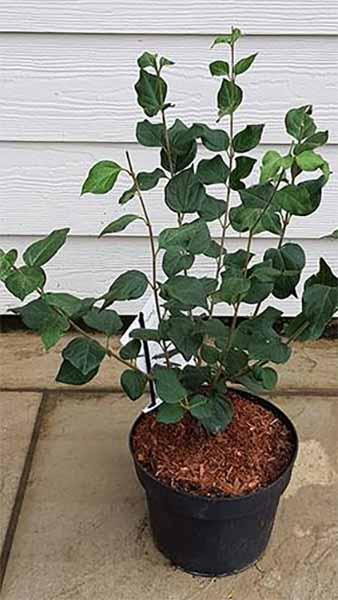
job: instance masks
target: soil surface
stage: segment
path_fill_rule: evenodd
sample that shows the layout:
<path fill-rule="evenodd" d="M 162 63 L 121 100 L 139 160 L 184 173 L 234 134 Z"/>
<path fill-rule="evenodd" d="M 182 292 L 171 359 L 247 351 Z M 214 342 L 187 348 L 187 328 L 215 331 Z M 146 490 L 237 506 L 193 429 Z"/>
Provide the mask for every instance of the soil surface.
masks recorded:
<path fill-rule="evenodd" d="M 215 436 L 208 436 L 200 424 L 188 414 L 177 424 L 166 425 L 158 422 L 153 414 L 144 415 L 135 429 L 132 442 L 137 461 L 158 479 L 176 489 L 204 496 L 236 496 L 245 495 L 268 485 L 278 478 L 289 463 L 293 450 L 293 443 L 291 434 L 285 425 L 272 413 L 258 404 L 241 396 L 236 392 L 229 393 L 234 406 L 234 417 L 229 427 L 223 432 Z"/>

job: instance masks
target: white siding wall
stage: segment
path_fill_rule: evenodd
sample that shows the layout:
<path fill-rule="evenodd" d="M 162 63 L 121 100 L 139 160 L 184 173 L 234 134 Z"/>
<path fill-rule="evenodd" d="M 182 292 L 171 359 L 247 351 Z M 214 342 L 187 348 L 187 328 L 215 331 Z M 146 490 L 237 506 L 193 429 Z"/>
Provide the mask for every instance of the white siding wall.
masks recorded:
<path fill-rule="evenodd" d="M 228 30 L 233 23 L 247 34 L 237 47 L 240 56 L 259 51 L 255 66 L 242 78 L 246 99 L 236 115 L 236 128 L 248 122 L 266 122 L 266 129 L 257 157 L 273 145 L 282 151 L 287 139 L 283 130 L 283 118 L 287 108 L 312 102 L 319 127 L 330 129 L 330 144 L 325 152 L 335 173 L 324 194 L 322 205 L 316 214 L 304 219 L 294 218 L 288 233 L 289 240 L 301 240 L 307 253 L 306 276 L 315 269 L 320 255 L 325 257 L 338 269 L 336 241 L 320 238 L 338 226 L 337 201 L 338 173 L 338 14 L 336 0 L 318 4 L 317 0 L 256 0 L 193 0 L 164 2 L 160 0 L 2 0 L 0 4 L 0 247 L 24 246 L 54 228 L 70 225 L 73 237 L 48 267 L 51 288 L 87 295 L 102 293 L 115 276 L 127 268 L 149 268 L 148 246 L 144 230 L 138 223 L 132 224 L 124 235 L 96 240 L 101 227 L 122 212 L 115 201 L 126 182 L 122 180 L 109 196 L 78 196 L 81 184 L 92 162 L 106 158 L 121 161 L 126 148 L 132 153 L 136 168 L 151 169 L 156 165 L 157 152 L 136 146 L 134 134 L 136 121 L 145 118 L 136 102 L 133 86 L 137 77 L 136 57 L 144 50 L 156 51 L 175 60 L 177 66 L 167 70 L 171 101 L 176 103 L 175 114 L 188 122 L 204 120 L 212 125 L 215 119 L 215 93 L 218 83 L 209 78 L 207 64 L 223 54 L 223 49 L 208 50 L 214 35 Z M 174 220 L 163 207 L 158 189 L 147 196 L 156 231 Z M 0 292 L 0 312 L 5 312 L 13 302 L 2 286 Z M 232 250 L 243 245 L 243 239 L 234 233 L 227 246 Z M 291 299 L 283 304 L 286 313 L 297 312 L 298 301 Z M 256 251 L 265 249 L 273 241 L 266 236 L 256 241 Z M 200 259 L 198 269 L 211 273 L 212 262 Z M 125 304 L 120 308 L 128 313 L 136 311 L 139 304 Z M 131 212 L 129 203 L 124 212 Z"/>

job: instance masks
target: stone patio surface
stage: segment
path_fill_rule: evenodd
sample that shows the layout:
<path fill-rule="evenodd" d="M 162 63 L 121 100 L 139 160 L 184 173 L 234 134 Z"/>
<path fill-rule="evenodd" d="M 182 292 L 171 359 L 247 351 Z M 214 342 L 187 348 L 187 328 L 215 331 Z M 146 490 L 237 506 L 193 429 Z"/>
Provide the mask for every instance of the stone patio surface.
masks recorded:
<path fill-rule="evenodd" d="M 296 355 L 287 372 L 283 368 L 278 394 L 272 398 L 294 421 L 300 436 L 300 451 L 291 484 L 282 498 L 271 542 L 265 555 L 255 566 L 235 577 L 210 580 L 191 576 L 173 568 L 154 546 L 149 531 L 143 492 L 136 480 L 127 445 L 128 431 L 142 404 L 129 402 L 120 392 L 106 393 L 107 388 L 118 390 L 117 371 L 104 373 L 97 389 L 87 391 L 56 389 L 52 379 L 57 361 L 55 354 L 35 356 L 36 341 L 34 337 L 16 333 L 3 335 L 11 351 L 4 353 L 6 367 L 1 366 L 1 387 L 27 391 L 0 391 L 0 405 L 4 434 L 1 444 L 1 541 L 11 548 L 2 590 L 2 600 L 300 600 L 338 600 L 337 550 L 338 546 L 338 461 L 337 450 L 338 398 L 337 353 L 336 342 L 323 340 L 315 343 L 298 345 Z M 16 527 L 8 528 L 20 485 L 20 477 L 41 401 L 41 391 L 46 388 L 42 399 L 43 413 L 28 483 L 21 492 L 24 497 Z M 18 371 L 17 356 L 21 357 Z M 16 354 L 11 363 L 9 355 Z"/>

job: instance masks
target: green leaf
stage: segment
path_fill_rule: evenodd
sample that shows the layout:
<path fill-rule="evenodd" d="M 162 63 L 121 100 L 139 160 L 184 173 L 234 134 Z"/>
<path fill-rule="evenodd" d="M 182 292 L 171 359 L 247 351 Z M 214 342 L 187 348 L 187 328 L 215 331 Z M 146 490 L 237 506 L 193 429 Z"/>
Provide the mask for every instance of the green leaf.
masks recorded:
<path fill-rule="evenodd" d="M 168 59 L 165 57 L 161 57 L 160 60 L 160 69 L 161 69 L 166 66 L 171 66 L 175 64 L 172 60 Z"/>
<path fill-rule="evenodd" d="M 50 350 L 64 335 L 65 331 L 55 323 L 47 326 L 41 333 L 41 337 L 44 347 L 46 351 Z"/>
<path fill-rule="evenodd" d="M 40 298 L 30 302 L 24 306 L 19 307 L 11 310 L 17 314 L 19 314 L 24 324 L 30 329 L 38 332 L 42 330 L 53 318 L 54 311 L 50 308 L 46 302 Z"/>
<path fill-rule="evenodd" d="M 295 146 L 294 151 L 295 155 L 301 154 L 303 152 L 309 150 L 313 150 L 317 148 L 326 144 L 328 140 L 328 131 L 320 131 L 310 136 L 304 140 L 304 142 Z"/>
<path fill-rule="evenodd" d="M 259 279 L 254 276 L 250 276 L 250 288 L 244 296 L 242 301 L 248 304 L 256 304 L 261 302 L 267 298 L 271 293 L 273 289 L 273 283 L 260 281 Z"/>
<path fill-rule="evenodd" d="M 90 327 L 97 331 L 103 332 L 108 336 L 116 335 L 123 327 L 122 321 L 119 316 L 115 310 L 103 310 L 93 307 L 83 318 L 84 322 Z"/>
<path fill-rule="evenodd" d="M 240 181 L 249 176 L 257 160 L 250 157 L 244 156 L 236 157 L 236 167 L 232 172 L 230 178 L 230 182 L 231 188 L 236 190 L 241 189 L 245 185 Z"/>
<path fill-rule="evenodd" d="M 209 68 L 211 75 L 216 76 L 229 76 L 230 68 L 229 70 L 229 65 L 226 61 L 219 60 L 212 62 L 209 66 Z"/>
<path fill-rule="evenodd" d="M 176 372 L 172 369 L 168 369 L 163 367 L 156 367 L 154 370 L 154 375 L 156 391 L 160 399 L 169 404 L 175 404 L 179 402 L 184 399 L 187 393 L 185 389 L 181 384 L 178 379 Z"/>
<path fill-rule="evenodd" d="M 189 409 L 192 415 L 197 418 L 200 416 L 204 416 L 206 412 L 209 412 L 209 409 L 206 409 L 206 405 L 208 404 L 209 400 L 209 398 L 205 395 L 200 394 L 196 394 L 189 399 Z"/>
<path fill-rule="evenodd" d="M 197 367 L 190 365 L 186 365 L 181 372 L 181 382 L 187 390 L 195 392 L 200 389 L 203 383 L 210 383 L 211 373 L 209 366 Z"/>
<path fill-rule="evenodd" d="M 288 185 L 276 192 L 275 200 L 280 206 L 282 208 L 293 215 L 304 216 L 313 213 L 319 206 L 321 199 L 321 188 L 323 182 L 312 180 L 303 182 L 298 185 Z"/>
<path fill-rule="evenodd" d="M 204 343 L 201 347 L 201 352 L 200 350 L 201 357 L 203 361 L 209 364 L 215 364 L 219 359 L 219 351 L 215 347 L 205 344 Z"/>
<path fill-rule="evenodd" d="M 243 73 L 248 70 L 254 61 L 257 55 L 257 53 L 253 54 L 240 60 L 235 64 L 234 71 L 235 75 L 239 75 Z"/>
<path fill-rule="evenodd" d="M 43 299 L 47 302 L 47 304 L 58 309 L 59 309 L 69 317 L 80 317 L 87 313 L 92 307 L 96 300 L 95 298 L 88 298 L 80 299 L 70 294 L 64 293 L 47 293 L 43 295 Z"/>
<path fill-rule="evenodd" d="M 219 120 L 226 115 L 234 113 L 241 103 L 243 97 L 243 93 L 240 87 L 233 82 L 225 79 L 222 82 L 220 89 L 217 96 L 218 114 L 218 120 Z"/>
<path fill-rule="evenodd" d="M 300 142 L 305 138 L 312 136 L 316 132 L 316 127 L 313 120 L 310 115 L 312 111 L 312 107 L 309 105 L 295 109 L 291 109 L 287 114 L 285 120 L 286 129 L 289 134 Z"/>
<path fill-rule="evenodd" d="M 199 216 L 206 221 L 213 221 L 220 218 L 226 211 L 226 204 L 224 200 L 218 199 L 213 197 L 207 194 L 203 203 L 198 212 Z"/>
<path fill-rule="evenodd" d="M 194 261 L 194 256 L 186 252 L 183 248 L 178 247 L 174 247 L 168 249 L 164 254 L 162 266 L 165 273 L 168 277 L 175 275 L 183 270 L 188 270 L 192 265 Z"/>
<path fill-rule="evenodd" d="M 146 115 L 152 117 L 156 115 L 163 106 L 164 104 L 167 93 L 167 84 L 162 78 L 157 75 L 154 75 L 142 69 L 141 68 L 139 79 L 135 86 L 138 104 L 142 107 Z"/>
<path fill-rule="evenodd" d="M 224 266 L 236 267 L 237 269 L 242 270 L 246 268 L 252 258 L 253 258 L 254 254 L 250 253 L 248 254 L 244 249 L 240 249 L 232 253 L 226 253 L 224 257 Z"/>
<path fill-rule="evenodd" d="M 200 280 L 194 277 L 183 276 L 181 275 L 176 275 L 161 286 L 161 295 L 163 293 L 172 299 L 189 306 L 195 307 L 199 306 L 203 308 L 208 308 L 207 300 L 206 297 L 207 295 L 204 287 Z"/>
<path fill-rule="evenodd" d="M 136 137 L 138 142 L 142 145 L 149 147 L 161 147 L 163 138 L 163 124 L 154 124 L 147 120 L 145 120 L 137 123 L 136 132 Z"/>
<path fill-rule="evenodd" d="M 158 183 L 161 178 L 166 178 L 165 173 L 160 168 L 156 168 L 151 172 L 141 172 L 137 175 L 137 179 L 139 187 L 142 191 L 147 191 L 156 187 Z"/>
<path fill-rule="evenodd" d="M 239 153 L 243 153 L 248 151 L 256 147 L 260 142 L 264 126 L 265 125 L 247 125 L 243 130 L 236 134 L 233 141 L 233 145 L 235 152 Z"/>
<path fill-rule="evenodd" d="M 325 327 L 332 317 L 338 308 L 338 279 L 327 264 L 324 259 L 320 258 L 320 268 L 317 274 L 313 275 L 305 282 L 302 303 L 302 310 L 305 317 L 311 325 L 310 334 L 312 339 L 318 339 L 324 330 Z"/>
<path fill-rule="evenodd" d="M 82 304 L 81 300 L 70 294 L 64 293 L 47 293 L 43 295 L 43 299 L 47 305 L 60 310 L 68 316 L 71 317 L 75 313 L 77 313 L 80 309 Z"/>
<path fill-rule="evenodd" d="M 176 348 L 184 357 L 187 361 L 197 354 L 198 350 L 201 345 L 203 340 L 203 336 L 196 325 L 191 320 L 191 319 L 185 316 L 180 316 L 178 317 L 171 317 L 167 320 L 165 329 L 166 339 L 169 339 L 173 343 Z"/>
<path fill-rule="evenodd" d="M 7 252 L 0 250 L 0 280 L 4 282 L 8 276 L 11 272 L 14 265 L 17 259 L 18 254 L 15 249 L 12 249 Z"/>
<path fill-rule="evenodd" d="M 132 214 L 126 214 L 113 221 L 103 229 L 99 235 L 99 237 L 109 234 L 119 232 L 125 230 L 128 225 L 136 220 L 140 220 L 141 218 L 140 216 Z"/>
<path fill-rule="evenodd" d="M 216 155 L 213 159 L 204 159 L 200 161 L 198 165 L 196 174 L 199 181 L 204 184 L 208 185 L 210 184 L 225 183 L 228 177 L 229 173 L 229 169 L 220 155 Z"/>
<path fill-rule="evenodd" d="M 142 373 L 138 371 L 130 369 L 126 369 L 122 374 L 120 380 L 122 388 L 131 400 L 135 400 L 142 396 L 145 390 L 147 380 L 146 376 Z"/>
<path fill-rule="evenodd" d="M 132 339 L 134 340 L 131 340 L 120 349 L 119 354 L 122 359 L 127 360 L 135 359 L 139 355 L 141 348 L 141 344 L 140 340 L 136 339 Z"/>
<path fill-rule="evenodd" d="M 205 197 L 205 191 L 203 186 L 197 179 L 191 166 L 191 168 L 181 172 L 173 177 L 166 186 L 165 191 L 165 201 L 168 207 L 175 212 L 184 214 L 197 212 L 202 204 Z"/>
<path fill-rule="evenodd" d="M 269 283 L 273 282 L 278 278 L 280 274 L 280 269 L 272 267 L 273 263 L 272 259 L 267 258 L 267 259 L 260 263 L 256 263 L 249 272 L 250 279 L 253 276 L 260 281 Z"/>
<path fill-rule="evenodd" d="M 264 388 L 268 390 L 272 390 L 276 385 L 278 380 L 278 375 L 276 371 L 273 368 L 269 367 L 265 367 L 260 369 L 262 370 L 260 371 Z"/>
<path fill-rule="evenodd" d="M 79 370 L 74 367 L 71 363 L 66 360 L 64 360 L 62 364 L 56 377 L 56 381 L 62 383 L 74 385 L 82 385 L 87 383 L 95 377 L 98 372 L 98 368 L 91 371 L 86 374 L 84 374 Z"/>
<path fill-rule="evenodd" d="M 78 337 L 71 341 L 62 352 L 63 358 L 71 364 L 84 375 L 86 375 L 99 367 L 106 353 L 103 347 L 95 341 L 84 337 Z"/>
<path fill-rule="evenodd" d="M 282 342 L 280 337 L 272 326 L 282 313 L 276 309 L 269 307 L 260 315 L 250 320 L 246 320 L 240 323 L 236 330 L 233 345 L 238 348 L 247 352 L 252 360 L 270 360 L 278 364 L 287 362 L 291 354 L 291 350 L 286 344 Z"/>
<path fill-rule="evenodd" d="M 35 242 L 28 247 L 23 254 L 23 259 L 28 266 L 34 266 L 39 267 L 49 261 L 65 243 L 67 235 L 71 229 L 66 228 L 53 231 L 44 238 Z"/>
<path fill-rule="evenodd" d="M 231 422 L 234 414 L 232 403 L 229 399 L 219 395 L 215 395 L 209 398 L 208 402 L 204 404 L 196 402 L 195 406 L 190 411 L 193 415 L 203 426 L 209 434 L 215 435 L 225 430 Z"/>
<path fill-rule="evenodd" d="M 139 298 L 144 294 L 148 286 L 148 281 L 146 277 L 142 272 L 135 270 L 129 270 L 118 277 L 110 287 L 108 291 L 104 296 L 105 300 L 103 307 L 104 309 L 115 301 L 131 300 Z"/>
<path fill-rule="evenodd" d="M 235 304 L 240 301 L 243 295 L 248 292 L 251 284 L 249 280 L 243 275 L 238 274 L 238 276 L 228 276 L 225 272 L 223 279 L 220 289 L 216 292 L 213 296 L 215 302 L 225 302 L 229 304 Z"/>
<path fill-rule="evenodd" d="M 161 164 L 163 168 L 170 172 L 172 171 L 175 173 L 184 169 L 194 160 L 197 152 L 197 145 L 194 137 L 191 132 L 192 128 L 189 129 L 180 119 L 176 119 L 173 125 L 169 128 L 168 132 L 170 151 L 170 161 L 164 143 L 161 152 Z"/>
<path fill-rule="evenodd" d="M 331 270 L 325 261 L 321 257 L 319 272 L 311 277 L 305 282 L 302 301 L 302 312 L 293 319 L 287 326 L 285 331 L 285 335 L 302 341 L 318 339 L 322 334 L 327 324 L 331 319 L 337 310 L 338 304 L 338 279 Z"/>
<path fill-rule="evenodd" d="M 130 336 L 137 339 L 145 341 L 153 341 L 160 342 L 160 337 L 159 333 L 157 329 L 147 328 L 138 328 L 131 331 Z"/>
<path fill-rule="evenodd" d="M 193 134 L 196 138 L 200 138 L 202 143 L 209 151 L 216 152 L 226 151 L 229 145 L 229 137 L 227 133 L 221 129 L 211 129 L 206 125 L 199 123 L 195 123 L 191 129 Z"/>
<path fill-rule="evenodd" d="M 337 311 L 338 301 L 338 284 L 334 287 L 320 284 L 315 284 L 305 288 L 303 298 L 303 313 L 305 317 L 311 324 L 311 339 L 318 339 L 322 334 L 326 326 Z"/>
<path fill-rule="evenodd" d="M 323 166 L 326 161 L 312 150 L 306 150 L 296 156 L 296 161 L 299 167 L 304 171 L 313 171 Z"/>
<path fill-rule="evenodd" d="M 210 233 L 208 227 L 204 221 L 200 219 L 176 228 L 169 228 L 162 231 L 159 236 L 159 247 L 167 250 L 176 247 L 182 248 L 187 252 L 191 254 L 202 254 L 210 244 L 211 240 Z"/>
<path fill-rule="evenodd" d="M 278 173 L 282 165 L 282 158 L 278 152 L 273 150 L 270 150 L 265 153 L 263 157 L 262 162 L 260 180 L 261 183 L 264 183 L 274 178 Z"/>
<path fill-rule="evenodd" d="M 240 371 L 247 367 L 248 363 L 248 355 L 240 349 L 231 347 L 226 353 L 222 355 L 222 362 L 225 368 L 227 379 L 233 380 Z"/>
<path fill-rule="evenodd" d="M 218 258 L 221 252 L 221 247 L 219 243 L 214 240 L 211 240 L 209 244 L 204 251 L 203 254 L 208 257 L 213 258 Z M 223 248 L 223 252 L 224 254 L 224 250 Z"/>
<path fill-rule="evenodd" d="M 280 275 L 274 280 L 273 293 L 274 296 L 282 299 L 287 297 L 291 294 L 295 295 L 295 290 L 300 278 L 301 272 L 305 265 L 305 255 L 303 250 L 298 244 L 288 243 L 277 249 L 270 249 L 265 252 L 264 256 L 264 260 L 271 260 L 274 268 L 280 271 Z"/>
<path fill-rule="evenodd" d="M 156 413 L 156 420 L 162 423 L 167 424 L 171 424 L 179 422 L 184 416 L 184 411 L 183 407 L 179 404 L 172 404 L 162 403 Z"/>
<path fill-rule="evenodd" d="M 24 306 L 14 309 L 13 312 L 19 314 L 24 324 L 30 329 L 39 333 L 41 337 L 46 350 L 48 350 L 57 343 L 57 342 L 64 334 L 68 330 L 70 326 L 67 318 L 59 314 L 49 306 L 45 300 L 40 298 L 31 302 Z"/>
<path fill-rule="evenodd" d="M 274 191 L 274 187 L 269 183 L 254 185 L 245 189 L 239 191 L 240 198 L 245 207 L 252 208 L 258 208 L 262 209 L 266 208 L 267 203 L 276 209 L 280 208 L 276 201 L 271 202 L 271 198 L 273 198 Z"/>
<path fill-rule="evenodd" d="M 157 54 L 152 54 L 146 51 L 138 58 L 137 62 L 138 66 L 142 69 L 149 67 L 153 67 L 156 68 L 157 64 L 156 62 Z"/>
<path fill-rule="evenodd" d="M 236 380 L 244 386 L 249 390 L 255 393 L 260 393 L 267 390 L 270 391 L 276 386 L 278 380 L 278 376 L 276 371 L 270 367 L 261 367 L 257 366 L 245 375 L 241 376 Z"/>
<path fill-rule="evenodd" d="M 132 186 L 132 187 L 125 191 L 123 193 L 120 197 L 118 201 L 119 204 L 122 205 L 126 204 L 128 202 L 132 199 L 133 199 L 137 191 L 135 186 Z"/>
<path fill-rule="evenodd" d="M 250 230 L 257 234 L 266 231 L 270 231 L 271 233 L 280 234 L 281 230 L 281 224 L 279 214 L 274 213 L 272 209 L 268 209 L 263 213 L 263 209 L 249 207 L 241 205 L 237 207 L 232 207 L 229 212 L 229 216 L 232 227 L 237 231 L 242 232 Z"/>
<path fill-rule="evenodd" d="M 89 193 L 96 194 L 105 194 L 113 188 L 121 171 L 123 170 L 121 166 L 114 162 L 106 160 L 97 163 L 91 168 L 87 177 L 82 187 L 81 194 Z"/>
<path fill-rule="evenodd" d="M 217 287 L 218 283 L 218 280 L 214 278 L 210 277 L 202 277 L 199 279 L 202 284 L 204 287 L 207 295 L 209 295 L 215 291 Z"/>
<path fill-rule="evenodd" d="M 229 327 L 225 326 L 223 322 L 219 319 L 213 317 L 206 320 L 202 321 L 201 328 L 202 326 L 202 332 L 209 337 L 215 339 L 217 345 L 219 340 L 224 346 L 227 341 L 229 336 L 230 331 Z"/>
<path fill-rule="evenodd" d="M 230 34 L 223 35 L 219 36 L 216 37 L 211 47 L 214 47 L 215 45 L 222 44 L 227 44 L 232 45 L 236 43 L 236 42 L 242 35 L 241 31 L 237 28 L 234 28 Z"/>
<path fill-rule="evenodd" d="M 10 292 L 21 300 L 23 300 L 31 293 L 44 286 L 46 279 L 44 272 L 40 267 L 23 266 L 16 271 L 10 273 L 6 278 L 5 284 L 9 292 Z"/>

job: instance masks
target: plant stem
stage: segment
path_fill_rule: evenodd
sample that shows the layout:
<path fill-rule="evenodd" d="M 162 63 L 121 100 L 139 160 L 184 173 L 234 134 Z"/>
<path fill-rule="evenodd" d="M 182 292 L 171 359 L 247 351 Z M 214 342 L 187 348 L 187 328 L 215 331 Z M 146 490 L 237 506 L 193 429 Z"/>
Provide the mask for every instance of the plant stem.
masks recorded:
<path fill-rule="evenodd" d="M 254 236 L 254 231 L 257 226 L 268 209 L 271 205 L 280 183 L 283 175 L 283 170 L 278 179 L 269 199 L 261 213 L 250 230 L 247 243 L 245 264 L 243 269 L 244 277 L 246 277 L 250 258 L 250 252 L 252 243 Z M 238 314 L 241 302 L 241 299 L 235 305 L 233 318 L 231 324 L 230 333 L 227 347 L 228 351 L 230 349 L 234 333 L 238 318 Z"/>
<path fill-rule="evenodd" d="M 139 198 L 143 212 L 146 225 L 148 229 L 152 259 L 152 286 L 157 316 L 160 324 L 162 320 L 157 283 L 157 254 L 155 244 L 154 235 L 149 215 L 137 179 L 128 150 L 127 150 L 126 155 L 131 176 L 133 180 L 138 198 Z M 167 350 L 165 342 L 163 342 L 163 348 L 166 359 L 167 366 L 170 367 L 170 362 L 167 354 Z"/>
<path fill-rule="evenodd" d="M 218 280 L 222 266 L 223 254 L 225 244 L 226 232 L 228 225 L 228 218 L 230 206 L 231 192 L 230 178 L 233 166 L 234 152 L 233 144 L 234 130 L 234 113 L 231 111 L 229 118 L 229 148 L 228 152 L 229 160 L 229 172 L 226 190 L 226 198 L 225 200 L 226 208 L 223 219 L 219 254 L 216 267 L 215 279 Z M 235 59 L 234 46 L 233 42 L 230 47 L 230 78 L 233 84 L 235 80 L 234 67 Z M 211 318 L 213 312 L 215 303 L 212 299 L 209 313 Z"/>
<path fill-rule="evenodd" d="M 291 217 L 292 216 L 288 213 L 287 212 L 283 220 L 283 226 L 282 231 L 280 236 L 278 246 L 278 250 L 282 246 L 284 239 L 287 227 L 290 221 Z"/>
<path fill-rule="evenodd" d="M 65 313 L 60 309 L 56 307 L 53 307 L 56 313 L 57 313 L 61 316 L 66 318 L 71 326 L 83 336 L 91 341 L 94 341 L 102 347 L 109 358 L 114 358 L 121 363 L 125 365 L 129 368 L 139 372 L 146 376 L 149 381 L 153 378 L 148 374 L 131 363 L 123 359 L 117 354 L 109 348 L 107 339 L 107 345 L 105 346 L 98 341 L 95 337 L 90 335 L 83 329 Z M 37 292 L 43 300 L 43 291 L 38 288 Z"/>
<path fill-rule="evenodd" d="M 163 127 L 164 131 L 165 141 L 165 148 L 167 155 L 170 169 L 171 177 L 175 176 L 174 175 L 174 170 L 171 152 L 168 128 L 166 120 L 165 111 L 164 109 L 161 109 L 161 114 Z"/>

